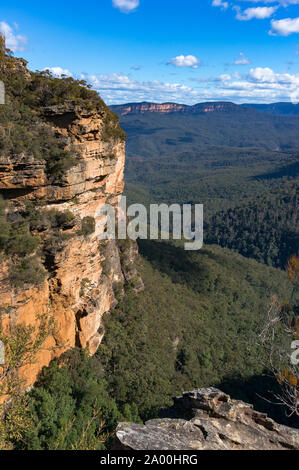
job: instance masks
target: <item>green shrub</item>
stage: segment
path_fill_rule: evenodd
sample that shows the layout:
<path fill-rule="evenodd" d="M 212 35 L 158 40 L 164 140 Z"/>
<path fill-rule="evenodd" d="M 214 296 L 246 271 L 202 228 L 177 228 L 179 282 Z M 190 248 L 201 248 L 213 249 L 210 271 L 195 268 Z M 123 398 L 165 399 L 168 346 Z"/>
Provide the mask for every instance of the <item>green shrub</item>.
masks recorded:
<path fill-rule="evenodd" d="M 46 254 L 50 254 L 54 256 L 60 251 L 64 249 L 66 242 L 72 238 L 74 234 L 63 233 L 59 231 L 54 233 L 51 237 L 44 241 L 43 250 Z"/>
<path fill-rule="evenodd" d="M 26 283 L 36 284 L 44 279 L 45 273 L 40 262 L 34 257 L 28 258 L 41 247 L 41 253 L 49 263 L 49 256 L 53 259 L 57 253 L 65 247 L 66 242 L 73 237 L 74 233 L 65 233 L 62 231 L 72 228 L 76 222 L 75 216 L 69 211 L 46 210 L 31 202 L 26 202 L 25 207 L 16 212 L 9 212 L 9 208 L 0 196 L 0 252 L 4 253 L 7 258 L 8 256 L 13 264 L 11 268 L 10 277 L 12 284 L 18 287 Z M 49 238 L 34 236 L 31 232 L 33 231 L 42 232 L 47 231 L 46 235 L 51 234 Z"/>
<path fill-rule="evenodd" d="M 29 225 L 26 219 L 22 217 L 19 213 L 13 213 L 11 216 L 13 220 L 9 220 L 6 210 L 6 204 L 0 197 L 0 252 L 3 251 L 6 255 L 11 257 L 16 256 L 22 257 L 33 253 L 38 247 L 41 241 L 39 237 L 36 237 L 31 234 L 29 229 Z"/>
<path fill-rule="evenodd" d="M 117 408 L 114 400 L 109 396 L 107 383 L 103 378 L 103 373 L 100 363 L 94 357 L 90 357 L 84 350 L 75 349 L 67 352 L 58 360 L 53 361 L 49 368 L 44 368 L 37 383 L 29 395 L 33 419 L 36 426 L 28 430 L 25 440 L 29 449 L 38 450 L 61 449 L 103 450 L 108 436 L 113 432 L 121 415 Z M 136 408 L 130 413 L 136 416 Z"/>
<path fill-rule="evenodd" d="M 48 123 L 43 108 L 58 105 L 63 105 L 67 102 L 71 102 L 75 106 L 79 106 L 88 110 L 103 110 L 108 114 L 112 114 L 96 91 L 90 90 L 86 82 L 65 77 L 58 79 L 48 72 L 29 73 L 26 69 L 26 61 L 21 61 L 13 58 L 11 54 L 0 44 L 1 57 L 0 70 L 0 79 L 5 83 L 6 91 L 6 106 L 0 109 L 0 150 L 2 154 L 13 156 L 23 154 L 32 155 L 35 159 L 45 160 L 47 173 L 52 180 L 60 180 L 70 168 L 78 163 L 79 156 L 70 145 L 70 140 L 56 133 Z"/>
<path fill-rule="evenodd" d="M 17 228 L 11 227 L 10 233 L 10 237 L 6 244 L 6 250 L 5 250 L 8 255 L 16 255 L 20 257 L 26 256 L 34 252 L 38 247 L 41 241 L 39 237 L 32 236 L 27 226 L 21 226 Z"/>
<path fill-rule="evenodd" d="M 119 120 L 118 116 L 110 111 L 106 116 L 104 120 L 104 127 L 103 131 L 102 136 L 103 141 L 108 141 L 112 139 L 121 140 L 121 141 L 125 141 L 127 137 L 125 132 L 123 131 L 119 125 Z"/>
<path fill-rule="evenodd" d="M 89 216 L 82 218 L 81 232 L 79 233 L 85 236 L 86 236 L 90 235 L 95 232 L 95 221 L 94 217 Z"/>
<path fill-rule="evenodd" d="M 34 257 L 28 257 L 21 260 L 12 266 L 9 274 L 11 284 L 15 287 L 21 287 L 25 284 L 32 284 L 37 285 L 43 282 L 46 276 L 46 272 L 40 262 L 38 258 Z"/>
<path fill-rule="evenodd" d="M 0 107 L 0 152 L 11 157 L 22 154 L 29 155 L 46 162 L 46 172 L 51 181 L 60 181 L 68 170 L 79 162 L 80 156 L 71 145 L 70 139 L 55 132 L 47 120 L 45 108 L 53 106 L 69 104 L 73 107 L 87 110 L 91 112 L 96 111 L 104 112 L 105 117 L 104 124 L 103 139 L 108 141 L 112 138 L 125 140 L 126 135 L 120 128 L 118 116 L 110 111 L 96 91 L 90 89 L 89 85 L 84 80 L 78 80 L 68 77 L 57 78 L 47 71 L 33 73 L 26 70 L 26 62 L 14 58 L 1 43 L 0 48 L 1 61 L 0 66 L 0 79 L 5 83 L 6 91 L 6 107 Z"/>
<path fill-rule="evenodd" d="M 46 164 L 46 171 L 49 177 L 53 180 L 60 180 L 68 169 L 78 163 L 79 157 L 73 149 L 68 149 L 69 145 L 69 140 L 62 136 L 56 135 L 53 129 L 48 125 L 37 118 L 35 113 L 29 108 L 16 101 L 8 99 L 5 109 L 0 109 L 0 149 L 1 153 L 13 157 L 16 155 L 25 154 L 30 155 L 39 160 L 45 160 Z"/>
<path fill-rule="evenodd" d="M 51 227 L 54 228 L 60 228 L 65 229 L 72 228 L 75 224 L 75 217 L 74 215 L 71 211 L 67 210 L 62 212 L 60 211 L 52 210 L 48 212 L 48 216 L 51 222 Z"/>

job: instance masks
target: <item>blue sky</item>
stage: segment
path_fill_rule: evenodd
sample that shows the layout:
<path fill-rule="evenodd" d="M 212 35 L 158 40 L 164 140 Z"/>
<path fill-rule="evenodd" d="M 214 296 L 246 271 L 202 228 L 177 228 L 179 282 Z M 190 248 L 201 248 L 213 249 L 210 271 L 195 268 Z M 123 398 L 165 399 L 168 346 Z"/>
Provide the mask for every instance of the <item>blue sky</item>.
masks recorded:
<path fill-rule="evenodd" d="M 59 1 L 3 0 L 0 10 L 0 31 L 6 36 L 7 44 L 17 55 L 26 58 L 32 70 L 49 68 L 58 75 L 64 72 L 73 76 L 85 78 L 96 88 L 108 104 L 141 101 L 194 103 L 203 101 L 224 100 L 238 102 L 252 102 L 299 101 L 299 0 L 119 0 Z"/>

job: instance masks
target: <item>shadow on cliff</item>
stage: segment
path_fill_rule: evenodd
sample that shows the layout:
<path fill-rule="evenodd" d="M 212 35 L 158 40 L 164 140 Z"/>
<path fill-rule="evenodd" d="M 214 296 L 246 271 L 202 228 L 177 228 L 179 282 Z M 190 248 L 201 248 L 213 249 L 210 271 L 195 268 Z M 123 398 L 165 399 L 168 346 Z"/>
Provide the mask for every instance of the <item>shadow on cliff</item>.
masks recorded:
<path fill-rule="evenodd" d="M 266 375 L 255 375 L 249 378 L 236 377 L 232 378 L 226 377 L 219 382 L 211 385 L 230 396 L 232 400 L 240 400 L 246 403 L 251 404 L 256 411 L 263 413 L 278 423 L 295 428 L 299 428 L 299 418 L 295 416 L 288 417 L 286 408 L 281 406 L 275 405 L 275 400 L 272 393 L 279 393 L 278 385 L 274 378 Z M 169 407 L 161 408 L 159 414 L 159 418 L 182 419 L 191 419 L 194 415 L 191 409 L 181 408 L 174 405 Z"/>
<path fill-rule="evenodd" d="M 275 404 L 277 401 L 272 394 L 279 394 L 280 392 L 279 386 L 276 380 L 272 377 L 266 374 L 261 375 L 254 375 L 251 377 L 245 379 L 241 377 L 225 377 L 223 380 L 214 386 L 228 394 L 233 399 L 237 399 L 253 405 L 255 410 L 266 414 L 278 423 L 293 427 L 299 428 L 299 417 L 294 416 L 288 417 L 286 407 Z"/>

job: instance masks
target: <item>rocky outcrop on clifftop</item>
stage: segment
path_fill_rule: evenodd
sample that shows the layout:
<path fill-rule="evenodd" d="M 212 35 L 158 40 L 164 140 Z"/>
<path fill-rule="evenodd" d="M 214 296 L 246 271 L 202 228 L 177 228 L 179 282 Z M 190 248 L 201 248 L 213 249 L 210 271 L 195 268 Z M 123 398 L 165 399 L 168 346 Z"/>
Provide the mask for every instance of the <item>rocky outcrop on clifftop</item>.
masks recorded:
<path fill-rule="evenodd" d="M 54 319 L 55 328 L 44 344 L 35 361 L 21 368 L 26 387 L 32 385 L 42 367 L 71 347 L 77 346 L 88 349 L 91 354 L 95 353 L 103 337 L 102 318 L 116 303 L 114 291 L 132 276 L 135 247 L 130 245 L 126 268 L 121 265 L 120 248 L 115 240 L 100 242 L 99 238 L 105 228 L 100 212 L 103 205 L 108 203 L 116 207 L 124 187 L 125 142 L 123 133 L 118 126 L 116 117 L 104 106 L 91 106 L 80 100 L 67 100 L 60 104 L 47 106 L 37 111 L 43 115 L 43 123 L 68 143 L 70 154 L 76 155 L 76 160 L 58 179 L 49 174 L 46 161 L 27 152 L 2 151 L 0 157 L 0 194 L 9 206 L 10 217 L 19 217 L 19 213 L 32 207 L 36 213 L 67 214 L 72 216 L 71 224 L 65 223 L 58 235 L 53 233 L 48 223 L 41 223 L 32 230 L 36 240 L 40 240 L 39 250 L 28 257 L 36 256 L 46 276 L 35 284 L 25 279 L 22 286 L 12 284 L 9 275 L 14 256 L 0 256 L 0 329 L 9 335 L 15 324 L 35 325 L 37 316 L 48 315 Z M 56 79 L 48 78 L 50 86 L 60 86 Z M 85 220 L 91 225 L 91 230 L 81 230 Z M 30 81 L 30 74 L 27 70 L 26 80 Z"/>
<path fill-rule="evenodd" d="M 299 450 L 299 430 L 280 425 L 262 413 L 255 411 L 251 405 L 238 400 L 233 400 L 226 394 L 215 388 L 206 388 L 184 393 L 182 396 L 174 398 L 174 406 L 163 412 L 166 418 L 150 420 L 143 425 L 128 423 L 120 423 L 117 429 L 114 448 L 121 450 Z"/>

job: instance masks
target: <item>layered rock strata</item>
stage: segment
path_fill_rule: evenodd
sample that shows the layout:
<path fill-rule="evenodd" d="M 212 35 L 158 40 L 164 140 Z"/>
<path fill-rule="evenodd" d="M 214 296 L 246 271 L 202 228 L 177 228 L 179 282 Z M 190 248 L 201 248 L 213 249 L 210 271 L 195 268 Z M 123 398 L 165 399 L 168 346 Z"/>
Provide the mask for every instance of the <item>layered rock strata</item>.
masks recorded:
<path fill-rule="evenodd" d="M 114 240 L 100 242 L 99 238 L 104 229 L 103 217 L 100 213 L 103 205 L 108 203 L 116 207 L 124 188 L 125 143 L 123 139 L 104 135 L 104 125 L 107 111 L 89 111 L 71 102 L 61 106 L 55 106 L 45 109 L 45 115 L 47 120 L 57 133 L 65 136 L 71 141 L 73 150 L 79 155 L 79 160 L 57 183 L 47 176 L 46 161 L 35 159 L 29 155 L 21 155 L 10 157 L 0 156 L 0 193 L 14 210 L 21 208 L 29 200 L 37 207 L 42 204 L 42 210 L 69 211 L 75 216 L 75 224 L 64 231 L 67 241 L 53 250 L 43 261 L 47 274 L 45 280 L 38 285 L 25 284 L 20 288 L 13 287 L 9 280 L 10 259 L 0 259 L 0 328 L 9 332 L 15 324 L 35 325 L 37 316 L 48 315 L 53 317 L 55 325 L 54 332 L 47 339 L 35 361 L 22 367 L 21 372 L 27 387 L 34 382 L 42 366 L 48 365 L 52 358 L 75 346 L 86 348 L 94 355 L 103 337 L 102 318 L 115 304 L 114 286 L 124 283 L 124 273 L 121 265 L 118 243 Z M 80 233 L 80 224 L 85 217 L 94 220 L 94 232 L 87 235 Z M 44 240 L 52 235 L 45 229 L 39 236 Z M 129 263 L 134 261 L 131 252 Z M 136 248 L 130 247 L 131 251 L 136 252 Z"/>

